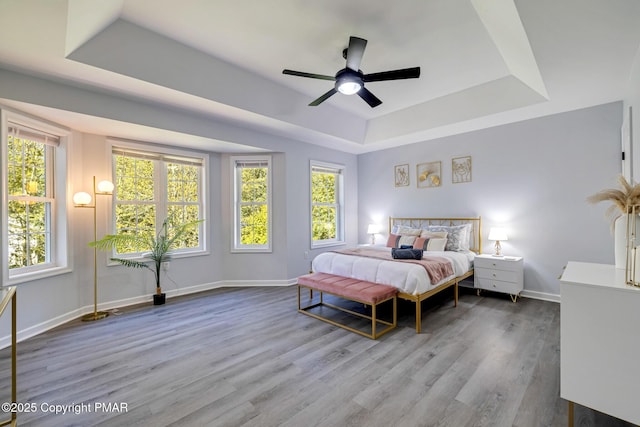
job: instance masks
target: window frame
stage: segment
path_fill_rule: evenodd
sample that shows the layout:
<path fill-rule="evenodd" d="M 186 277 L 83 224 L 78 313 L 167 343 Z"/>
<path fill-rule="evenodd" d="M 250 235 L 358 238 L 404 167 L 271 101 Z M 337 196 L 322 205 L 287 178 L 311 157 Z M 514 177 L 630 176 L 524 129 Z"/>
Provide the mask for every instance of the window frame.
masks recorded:
<path fill-rule="evenodd" d="M 272 252 L 273 233 L 272 232 L 273 213 L 272 194 L 272 155 L 235 155 L 230 157 L 231 193 L 231 200 L 233 224 L 231 239 L 231 253 L 268 253 Z M 254 244 L 244 244 L 240 243 L 241 237 L 240 215 L 241 193 L 241 186 L 237 184 L 241 181 L 241 168 L 236 167 L 240 162 L 245 163 L 255 162 L 260 163 L 266 162 L 267 166 L 267 198 L 266 202 L 267 210 L 267 243 L 262 245 Z"/>
<path fill-rule="evenodd" d="M 15 269 L 9 269 L 8 260 L 9 250 L 8 243 L 0 245 L 0 254 L 2 261 L 2 284 L 13 285 L 67 273 L 71 271 L 69 252 L 70 247 L 69 238 L 67 191 L 66 185 L 67 179 L 68 148 L 71 138 L 71 131 L 48 121 L 7 109 L 0 105 L 0 118 L 1 138 L 0 157 L 2 161 L 0 168 L 2 196 L 0 200 L 1 212 L 1 230 L 2 242 L 8 242 L 8 206 L 9 202 L 8 187 L 8 134 L 10 123 L 22 127 L 31 129 L 43 135 L 51 135 L 57 137 L 57 146 L 48 149 L 50 155 L 46 162 L 48 195 L 44 199 L 50 200 L 50 211 L 48 215 L 48 262 L 33 266 L 22 267 Z"/>
<path fill-rule="evenodd" d="M 167 163 L 171 163 L 171 158 L 187 158 L 196 159 L 201 162 L 199 198 L 200 219 L 205 219 L 210 217 L 208 190 L 209 174 L 209 157 L 206 153 L 165 147 L 159 147 L 153 144 L 110 138 L 108 142 L 108 152 L 110 156 L 111 168 L 111 180 L 115 184 L 113 200 L 111 204 L 111 212 L 108 219 L 107 228 L 112 234 L 116 233 L 117 182 L 115 182 L 116 172 L 115 151 L 129 152 L 149 155 L 150 160 L 159 161 L 159 167 L 154 169 L 153 179 L 154 183 L 154 202 L 156 209 L 156 232 L 158 232 L 163 220 L 166 215 L 171 204 L 166 198 L 167 178 Z M 205 220 L 198 224 L 199 248 L 183 248 L 171 251 L 172 259 L 182 258 L 209 254 L 209 242 L 208 237 L 210 224 Z M 147 259 L 142 256 L 144 252 L 127 253 L 119 254 L 114 247 L 111 252 L 112 256 L 120 258 L 139 260 Z M 108 265 L 121 265 L 110 260 Z"/>
<path fill-rule="evenodd" d="M 314 160 L 310 160 L 309 167 L 309 219 L 310 245 L 311 249 L 343 245 L 345 244 L 344 215 L 344 181 L 346 167 L 344 165 L 333 163 Z M 335 205 L 337 209 L 336 216 L 336 239 L 314 240 L 313 233 L 313 208 L 315 204 L 313 200 L 313 177 L 314 169 L 322 169 L 335 170 L 337 177 L 336 189 L 337 195 Z"/>

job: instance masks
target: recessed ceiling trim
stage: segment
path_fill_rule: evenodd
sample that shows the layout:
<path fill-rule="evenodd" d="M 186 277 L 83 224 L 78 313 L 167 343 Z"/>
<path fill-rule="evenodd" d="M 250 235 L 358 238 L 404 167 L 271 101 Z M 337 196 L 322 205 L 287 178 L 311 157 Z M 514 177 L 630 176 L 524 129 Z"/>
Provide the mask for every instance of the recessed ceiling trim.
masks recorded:
<path fill-rule="evenodd" d="M 527 35 L 513 0 L 470 0 L 479 17 L 503 58 L 509 72 L 526 84 L 545 98 L 550 99 L 548 94 Z"/>

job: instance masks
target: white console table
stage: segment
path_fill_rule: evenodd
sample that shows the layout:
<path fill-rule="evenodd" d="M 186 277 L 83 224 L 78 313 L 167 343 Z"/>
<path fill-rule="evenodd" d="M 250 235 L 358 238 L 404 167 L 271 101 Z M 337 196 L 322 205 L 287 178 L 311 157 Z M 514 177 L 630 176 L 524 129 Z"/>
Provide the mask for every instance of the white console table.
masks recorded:
<path fill-rule="evenodd" d="M 624 283 L 624 271 L 611 265 L 574 262 L 569 262 L 561 277 L 561 366 L 560 396 L 569 401 L 569 419 L 572 424 L 574 402 L 634 424 L 640 424 L 640 289 Z"/>

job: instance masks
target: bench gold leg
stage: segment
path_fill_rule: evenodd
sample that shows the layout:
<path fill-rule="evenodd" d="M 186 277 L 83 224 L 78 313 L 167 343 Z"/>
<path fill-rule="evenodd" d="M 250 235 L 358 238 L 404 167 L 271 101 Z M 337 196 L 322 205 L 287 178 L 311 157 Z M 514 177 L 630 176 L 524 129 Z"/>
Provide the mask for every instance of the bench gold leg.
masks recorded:
<path fill-rule="evenodd" d="M 375 305 L 371 305 L 372 309 L 371 316 L 350 310 L 346 308 L 331 304 L 323 301 L 323 297 L 324 291 L 319 291 L 320 301 L 315 303 L 312 300 L 309 305 L 303 307 L 301 302 L 300 293 L 300 289 L 303 285 L 298 285 L 298 312 L 302 313 L 331 324 L 372 339 L 376 339 L 386 333 L 393 329 L 397 326 L 397 298 L 395 295 L 392 297 Z M 323 306 L 333 308 L 359 317 L 371 320 L 371 333 L 367 333 L 362 331 L 340 323 L 315 313 L 308 311 L 310 309 L 319 306 Z M 377 305 L 387 302 L 392 299 L 393 309 L 393 317 L 392 321 L 388 321 L 377 318 Z M 387 326 L 378 333 L 377 327 L 378 322 Z M 336 296 L 345 299 L 343 296 L 333 294 Z"/>
<path fill-rule="evenodd" d="M 373 304 L 375 305 L 372 305 L 372 336 L 375 340 L 376 336 L 376 313 L 377 305 Z"/>

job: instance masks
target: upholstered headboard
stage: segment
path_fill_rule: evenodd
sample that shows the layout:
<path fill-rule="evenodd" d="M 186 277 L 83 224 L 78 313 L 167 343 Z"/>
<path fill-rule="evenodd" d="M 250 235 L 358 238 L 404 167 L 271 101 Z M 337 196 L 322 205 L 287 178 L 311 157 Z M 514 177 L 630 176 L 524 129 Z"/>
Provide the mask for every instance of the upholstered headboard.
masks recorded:
<path fill-rule="evenodd" d="M 470 250 L 479 254 L 481 254 L 482 248 L 482 224 L 481 217 L 471 218 L 415 218 L 389 217 L 389 234 L 394 226 L 398 226 L 400 225 L 415 228 L 425 228 L 429 225 L 436 225 L 451 226 L 467 224 L 471 224 Z"/>

